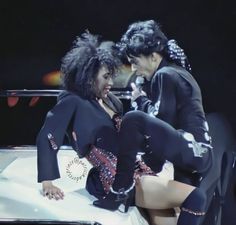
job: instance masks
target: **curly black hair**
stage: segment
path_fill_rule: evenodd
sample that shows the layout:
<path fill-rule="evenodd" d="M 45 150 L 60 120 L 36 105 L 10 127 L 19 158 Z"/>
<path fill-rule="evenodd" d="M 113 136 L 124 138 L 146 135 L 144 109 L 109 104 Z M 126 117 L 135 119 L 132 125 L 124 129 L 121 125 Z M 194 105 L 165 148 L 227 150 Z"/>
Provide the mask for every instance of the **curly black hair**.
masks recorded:
<path fill-rule="evenodd" d="M 131 24 L 126 32 L 122 37 L 120 42 L 116 44 L 123 55 L 124 54 L 130 56 L 136 56 L 145 55 L 145 56 L 149 55 L 153 52 L 157 52 L 161 53 L 165 47 L 168 41 L 168 39 L 161 30 L 159 24 L 158 24 L 153 20 L 150 20 L 146 21 L 142 21 Z"/>
<path fill-rule="evenodd" d="M 103 65 L 108 69 L 109 73 L 113 76 L 115 75 L 120 65 L 120 60 L 116 56 L 116 48 L 113 48 L 112 42 L 101 42 L 99 36 L 90 34 L 89 32 L 86 32 L 81 35 L 77 37 L 73 44 L 72 49 L 66 53 L 66 54 L 62 59 L 61 69 L 62 79 L 62 87 L 67 90 L 75 93 L 84 98 L 88 99 L 92 99 L 96 97 L 95 94 L 94 81 L 96 78 L 99 70 Z"/>
<path fill-rule="evenodd" d="M 153 20 L 149 20 L 145 21 L 142 21 L 131 24 L 126 32 L 122 37 L 120 41 L 116 45 L 120 52 L 120 58 L 123 58 L 127 56 L 132 57 L 132 56 L 137 57 L 141 55 L 147 56 L 154 52 L 156 52 L 160 54 L 168 60 L 177 64 L 181 66 L 190 71 L 191 69 L 187 57 L 182 49 L 180 48 L 175 40 L 169 40 L 163 32 L 162 32 L 160 24 L 159 24 Z"/>

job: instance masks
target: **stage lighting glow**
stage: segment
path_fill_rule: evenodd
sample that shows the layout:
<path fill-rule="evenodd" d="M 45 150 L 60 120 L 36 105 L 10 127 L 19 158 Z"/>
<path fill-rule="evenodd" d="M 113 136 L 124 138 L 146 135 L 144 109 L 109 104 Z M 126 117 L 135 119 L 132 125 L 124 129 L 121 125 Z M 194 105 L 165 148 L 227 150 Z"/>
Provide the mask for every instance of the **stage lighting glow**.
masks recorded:
<path fill-rule="evenodd" d="M 19 97 L 9 97 L 8 96 L 7 101 L 9 107 L 13 107 L 18 103 L 19 99 Z"/>
<path fill-rule="evenodd" d="M 43 83 L 44 85 L 53 86 L 59 86 L 61 83 L 60 75 L 61 75 L 60 71 L 53 71 L 49 73 L 44 75 L 43 78 Z"/>
<path fill-rule="evenodd" d="M 36 97 L 32 97 L 29 103 L 29 106 L 32 107 L 36 105 L 39 100 L 40 97 L 38 96 L 34 96 Z"/>

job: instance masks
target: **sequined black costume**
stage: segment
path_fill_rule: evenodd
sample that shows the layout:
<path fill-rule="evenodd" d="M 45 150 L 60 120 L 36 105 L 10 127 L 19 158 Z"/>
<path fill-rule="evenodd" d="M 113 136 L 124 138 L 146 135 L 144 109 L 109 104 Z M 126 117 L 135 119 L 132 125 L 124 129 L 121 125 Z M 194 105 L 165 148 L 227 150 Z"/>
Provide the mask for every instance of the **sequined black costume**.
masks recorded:
<path fill-rule="evenodd" d="M 37 137 L 38 161 L 38 181 L 41 182 L 45 180 L 53 180 L 60 177 L 57 160 L 57 153 L 67 133 L 71 144 L 75 151 L 78 153 L 79 157 L 84 157 L 88 155 L 93 146 L 104 151 L 108 150 L 111 154 L 116 155 L 118 150 L 117 139 L 117 131 L 116 124 L 99 104 L 96 100 L 86 100 L 72 93 L 64 91 L 59 95 L 57 104 L 52 110 L 48 112 L 45 122 Z M 95 196 L 104 195 L 104 190 L 100 181 L 99 180 L 99 175 L 97 169 L 92 169 L 89 174 L 87 185 L 87 188 L 92 195 L 95 189 L 97 189 Z M 114 115 L 121 115 L 123 110 L 121 102 L 111 93 L 109 93 L 106 102 L 112 110 L 117 114 Z"/>

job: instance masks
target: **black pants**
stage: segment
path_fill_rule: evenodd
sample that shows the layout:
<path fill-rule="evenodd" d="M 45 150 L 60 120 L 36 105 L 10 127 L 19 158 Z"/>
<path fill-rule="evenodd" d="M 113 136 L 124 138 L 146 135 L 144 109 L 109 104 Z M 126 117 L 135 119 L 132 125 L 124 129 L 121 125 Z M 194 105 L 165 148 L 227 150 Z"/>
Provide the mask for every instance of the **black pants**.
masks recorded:
<path fill-rule="evenodd" d="M 205 172 L 209 167 L 211 163 L 211 157 L 210 150 L 205 153 L 200 157 L 195 157 L 193 150 L 189 145 L 191 142 L 185 139 L 181 131 L 177 130 L 165 122 L 157 118 L 152 117 L 145 113 L 140 111 L 132 111 L 125 115 L 122 121 L 120 132 L 120 139 L 117 169 L 117 173 L 113 187 L 113 188 L 117 189 L 122 187 L 127 188 L 132 182 L 137 152 L 141 151 L 145 153 L 145 161 L 153 170 L 155 159 L 158 163 L 161 160 L 167 160 L 173 163 L 177 167 L 191 174 L 193 172 Z"/>

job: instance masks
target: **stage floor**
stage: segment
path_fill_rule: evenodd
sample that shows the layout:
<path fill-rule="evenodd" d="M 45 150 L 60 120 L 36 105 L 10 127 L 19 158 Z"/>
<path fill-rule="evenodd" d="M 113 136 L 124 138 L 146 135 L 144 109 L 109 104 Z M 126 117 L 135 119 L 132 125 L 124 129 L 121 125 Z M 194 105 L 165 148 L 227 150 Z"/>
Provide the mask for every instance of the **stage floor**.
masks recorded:
<path fill-rule="evenodd" d="M 36 155 L 36 148 L 33 146 L 24 148 L 0 149 L 0 220 L 21 220 L 30 221 L 34 220 L 41 221 L 53 221 L 82 222 L 80 224 L 96 224 L 95 221 L 103 225 L 148 225 L 147 221 L 141 215 L 139 211 L 136 207 L 130 207 L 128 213 L 122 213 L 118 211 L 113 212 L 94 207 L 92 203 L 95 198 L 88 193 L 85 189 L 86 178 L 91 166 L 86 159 L 79 159 L 73 150 L 60 150 L 58 154 L 58 159 L 61 175 L 61 179 L 56 180 L 54 183 L 65 191 L 65 196 L 64 200 L 50 200 L 42 196 L 41 191 L 41 184 L 37 184 Z"/>

